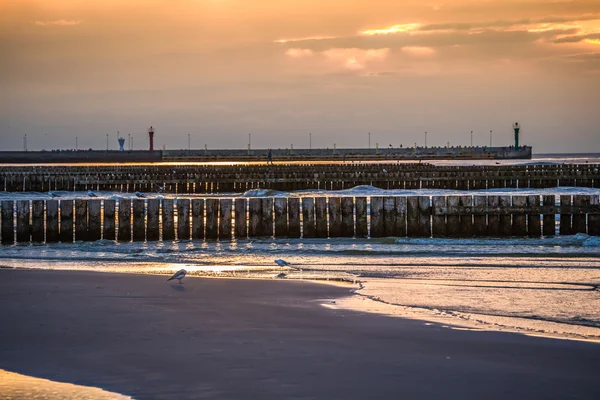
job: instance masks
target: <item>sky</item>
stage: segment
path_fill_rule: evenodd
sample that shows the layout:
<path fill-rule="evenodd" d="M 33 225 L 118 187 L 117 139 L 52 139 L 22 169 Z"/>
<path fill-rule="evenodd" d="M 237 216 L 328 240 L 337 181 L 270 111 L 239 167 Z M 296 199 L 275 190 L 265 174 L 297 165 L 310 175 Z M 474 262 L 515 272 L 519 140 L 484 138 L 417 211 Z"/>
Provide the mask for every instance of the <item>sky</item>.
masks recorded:
<path fill-rule="evenodd" d="M 103 149 L 117 149 L 117 134 L 133 137 L 135 149 L 148 149 L 147 129 L 152 125 L 156 131 L 155 147 L 170 149 L 188 148 L 188 133 L 192 148 L 246 148 L 251 133 L 251 148 L 307 148 L 312 135 L 312 147 L 367 147 L 369 131 L 372 147 L 423 145 L 427 135 L 427 146 L 469 145 L 472 132 L 474 145 L 489 145 L 491 129 L 493 145 L 512 145 L 512 123 L 522 124 L 522 144 L 532 145 L 535 153 L 560 152 L 600 152 L 600 0 L 105 0 L 0 0 L 0 150 L 22 150 L 26 133 L 28 150 L 68 149 L 77 147 Z"/>

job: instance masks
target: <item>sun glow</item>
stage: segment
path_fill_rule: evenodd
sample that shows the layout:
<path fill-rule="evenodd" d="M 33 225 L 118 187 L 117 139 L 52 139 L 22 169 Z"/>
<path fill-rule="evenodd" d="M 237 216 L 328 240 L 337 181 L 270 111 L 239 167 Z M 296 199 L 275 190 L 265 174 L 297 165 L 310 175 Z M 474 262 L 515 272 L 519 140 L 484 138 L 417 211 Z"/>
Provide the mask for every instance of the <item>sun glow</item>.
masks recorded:
<path fill-rule="evenodd" d="M 411 32 L 416 30 L 423 25 L 419 23 L 410 23 L 408 24 L 399 24 L 386 28 L 367 30 L 361 31 L 360 34 L 365 36 L 382 35 Z"/>

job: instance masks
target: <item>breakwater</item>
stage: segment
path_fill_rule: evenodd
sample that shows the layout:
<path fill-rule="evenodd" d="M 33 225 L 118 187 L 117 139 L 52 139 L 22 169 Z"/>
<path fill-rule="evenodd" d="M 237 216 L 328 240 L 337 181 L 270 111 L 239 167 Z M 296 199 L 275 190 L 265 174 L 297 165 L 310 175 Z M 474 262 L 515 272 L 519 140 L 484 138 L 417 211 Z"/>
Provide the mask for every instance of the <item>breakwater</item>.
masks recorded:
<path fill-rule="evenodd" d="M 15 192 L 30 192 L 100 190 L 123 192 L 161 192 L 178 194 L 205 193 L 241 193 L 253 189 L 266 189 L 282 191 L 305 190 L 340 190 L 362 185 L 368 185 L 384 189 L 435 189 L 474 190 L 502 188 L 600 187 L 600 164 L 507 165 L 451 166 L 437 166 L 424 163 L 346 163 L 340 164 L 216 165 L 138 165 L 108 166 L 0 166 L 0 191 Z"/>
<path fill-rule="evenodd" d="M 29 151 L 0 151 L 0 163 L 22 163 L 27 164 L 50 163 L 105 163 L 160 162 L 216 162 L 220 161 L 235 162 L 264 162 L 268 160 L 269 149 L 247 149 L 161 150 L 157 151 L 137 150 L 122 151 L 108 150 L 91 150 Z M 354 160 L 358 161 L 377 160 L 423 160 L 456 159 L 480 160 L 499 159 L 532 159 L 532 149 L 529 145 L 516 148 L 511 146 L 501 147 L 395 147 L 391 147 L 375 148 L 346 148 L 286 149 L 270 149 L 272 158 L 276 162 L 301 161 L 347 161 Z"/>
<path fill-rule="evenodd" d="M 0 204 L 0 241 L 5 244 L 36 242 L 57 242 L 70 243 L 77 241 L 115 240 L 120 242 L 141 241 L 205 239 L 241 239 L 261 237 L 291 238 L 384 237 L 535 237 L 584 233 L 595 236 L 600 235 L 600 208 L 598 195 L 555 195 L 501 196 L 387 196 L 222 198 L 134 199 L 16 200 L 3 200 Z"/>

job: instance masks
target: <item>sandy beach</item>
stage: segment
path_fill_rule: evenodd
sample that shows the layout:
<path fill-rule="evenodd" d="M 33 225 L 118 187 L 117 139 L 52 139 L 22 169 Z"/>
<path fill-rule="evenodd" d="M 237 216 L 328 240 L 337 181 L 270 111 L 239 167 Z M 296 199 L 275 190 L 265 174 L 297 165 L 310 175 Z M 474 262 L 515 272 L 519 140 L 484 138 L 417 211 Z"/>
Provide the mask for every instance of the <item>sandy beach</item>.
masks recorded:
<path fill-rule="evenodd" d="M 163 276 L 61 271 L 45 271 L 2 269 L 0 275 L 0 369 L 38 378 L 95 387 L 141 399 L 248 399 L 252 398 L 273 399 L 294 398 L 319 399 L 408 398 L 598 398 L 597 374 L 600 363 L 600 344 L 533 337 L 512 333 L 471 331 L 450 329 L 439 324 L 348 310 L 338 307 L 338 301 L 350 295 L 351 286 L 284 281 L 187 278 L 185 284 L 167 283 Z"/>

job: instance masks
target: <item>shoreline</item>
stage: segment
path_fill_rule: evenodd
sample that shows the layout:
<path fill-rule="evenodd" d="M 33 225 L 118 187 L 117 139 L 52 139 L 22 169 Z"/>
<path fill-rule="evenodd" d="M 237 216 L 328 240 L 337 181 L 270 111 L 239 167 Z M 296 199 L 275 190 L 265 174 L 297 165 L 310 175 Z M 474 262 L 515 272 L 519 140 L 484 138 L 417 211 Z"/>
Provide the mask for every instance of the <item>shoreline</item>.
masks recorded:
<path fill-rule="evenodd" d="M 9 269 L 0 270 L 0 368 L 24 375 L 94 387 L 140 399 L 185 398 L 256 398 L 275 399 L 296 397 L 359 399 L 368 395 L 380 398 L 460 396 L 468 393 L 473 396 L 529 398 L 533 396 L 590 395 L 596 387 L 596 374 L 593 366 L 600 362 L 600 346 L 596 343 L 530 337 L 512 333 L 447 329 L 438 324 L 347 310 L 340 307 L 349 296 L 349 286 L 303 281 L 187 278 L 183 285 L 167 283 L 160 275 Z"/>
<path fill-rule="evenodd" d="M 389 284 L 388 290 L 394 285 L 394 278 L 382 278 L 347 276 L 343 274 L 324 275 L 319 277 L 311 276 L 309 272 L 302 275 L 297 272 L 283 279 L 276 278 L 279 270 L 268 268 L 254 268 L 251 272 L 231 270 L 229 274 L 204 272 L 188 273 L 188 278 L 227 280 L 246 280 L 313 283 L 346 288 L 351 288 L 351 295 L 339 299 L 335 306 L 350 311 L 408 319 L 437 324 L 448 329 L 470 329 L 476 331 L 504 332 L 522 334 L 527 336 L 600 343 L 600 327 L 581 324 L 572 324 L 532 317 L 507 316 L 457 311 L 437 307 L 411 306 L 394 303 L 388 293 L 369 294 L 366 287 L 370 282 L 383 281 Z M 0 266 L 0 270 L 5 270 L 84 272 L 144 276 L 144 275 L 169 277 L 174 271 L 158 270 L 146 272 L 124 271 L 106 271 L 59 269 L 50 268 L 40 269 Z"/>

